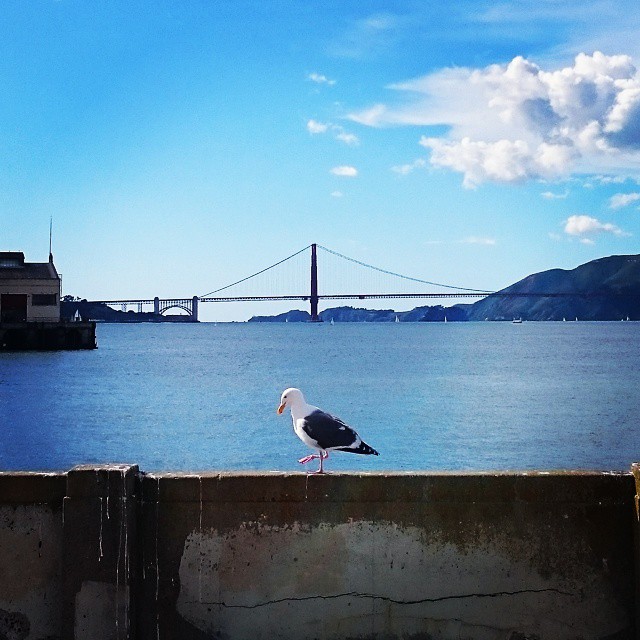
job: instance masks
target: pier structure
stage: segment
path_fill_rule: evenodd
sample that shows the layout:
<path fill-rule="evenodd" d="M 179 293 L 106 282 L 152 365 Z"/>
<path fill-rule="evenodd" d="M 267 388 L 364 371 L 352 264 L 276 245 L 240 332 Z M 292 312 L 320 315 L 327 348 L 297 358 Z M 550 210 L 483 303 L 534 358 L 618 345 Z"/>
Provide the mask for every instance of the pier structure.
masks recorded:
<path fill-rule="evenodd" d="M 49 252 L 49 261 L 42 263 L 26 262 L 23 252 L 0 252 L 0 351 L 87 349 L 96 348 L 95 323 L 84 321 L 78 317 L 70 321 L 61 320 L 61 279 L 54 264 L 53 255 Z"/>

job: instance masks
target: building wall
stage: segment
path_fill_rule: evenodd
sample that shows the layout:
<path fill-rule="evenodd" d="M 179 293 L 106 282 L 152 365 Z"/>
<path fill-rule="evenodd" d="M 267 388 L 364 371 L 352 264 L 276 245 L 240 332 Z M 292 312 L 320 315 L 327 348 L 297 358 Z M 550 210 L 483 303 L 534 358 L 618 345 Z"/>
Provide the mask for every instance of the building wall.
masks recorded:
<path fill-rule="evenodd" d="M 123 638 L 191 640 L 249 638 L 378 638 L 511 640 L 636 638 L 636 492 L 632 474 L 584 473 L 462 474 L 329 474 L 322 476 L 270 473 L 220 474 L 139 474 L 135 465 L 78 467 L 65 474 L 0 474 L 0 637 L 22 640 L 65 638 L 118 639 Z"/>
<path fill-rule="evenodd" d="M 46 280 L 37 280 L 15 279 L 3 278 L 0 282 L 0 294 L 27 294 L 28 298 L 27 303 L 27 321 L 60 321 L 60 280 L 56 279 Z M 49 306 L 37 306 L 33 305 L 33 294 L 56 295 L 56 304 Z"/>

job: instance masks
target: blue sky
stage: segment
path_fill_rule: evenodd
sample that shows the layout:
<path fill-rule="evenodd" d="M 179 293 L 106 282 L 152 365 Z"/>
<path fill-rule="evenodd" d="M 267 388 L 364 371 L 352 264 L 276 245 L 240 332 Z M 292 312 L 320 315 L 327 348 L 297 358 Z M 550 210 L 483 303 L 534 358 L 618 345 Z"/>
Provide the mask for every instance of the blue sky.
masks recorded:
<path fill-rule="evenodd" d="M 6 1 L 0 10 L 0 250 L 23 250 L 30 261 L 47 260 L 49 216 L 54 219 L 54 254 L 66 294 L 99 299 L 201 295 L 256 271 L 314 242 L 376 266 L 424 279 L 482 289 L 502 288 L 530 273 L 556 267 L 569 268 L 601 256 L 640 252 L 640 13 L 633 2 L 433 2 L 230 2 Z M 207 305 L 202 316 L 210 320 L 243 320 L 255 313 L 272 313 L 293 305 Z M 396 308 L 410 308 L 414 303 L 395 302 Z"/>

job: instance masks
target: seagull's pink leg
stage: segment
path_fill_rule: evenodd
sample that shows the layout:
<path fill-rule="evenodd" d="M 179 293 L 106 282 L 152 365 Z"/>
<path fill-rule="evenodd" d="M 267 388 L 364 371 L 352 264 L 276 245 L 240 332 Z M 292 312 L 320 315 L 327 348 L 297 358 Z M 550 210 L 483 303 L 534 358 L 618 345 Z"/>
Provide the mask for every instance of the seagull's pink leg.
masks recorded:
<path fill-rule="evenodd" d="M 317 456 L 319 459 L 320 464 L 319 468 L 315 473 L 319 474 L 323 474 L 324 473 L 323 466 L 323 460 L 329 457 L 329 455 L 327 451 L 321 450 L 319 455 Z"/>
<path fill-rule="evenodd" d="M 305 464 L 309 462 L 314 459 L 318 458 L 319 456 L 314 454 L 303 457 L 297 461 L 301 464 Z"/>

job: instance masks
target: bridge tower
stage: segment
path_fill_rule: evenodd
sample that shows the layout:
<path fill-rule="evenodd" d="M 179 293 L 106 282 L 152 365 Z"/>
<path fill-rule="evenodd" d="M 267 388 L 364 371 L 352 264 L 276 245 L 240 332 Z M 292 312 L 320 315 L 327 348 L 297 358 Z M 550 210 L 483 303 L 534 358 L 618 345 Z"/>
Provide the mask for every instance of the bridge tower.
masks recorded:
<path fill-rule="evenodd" d="M 321 318 L 318 315 L 318 290 L 317 267 L 317 258 L 316 245 L 315 243 L 311 245 L 312 252 L 311 253 L 311 288 L 310 292 L 311 322 L 322 322 Z"/>

